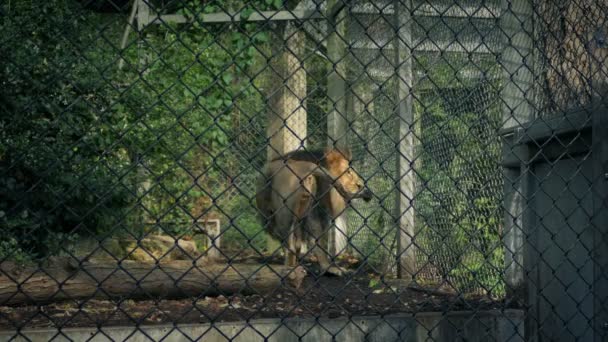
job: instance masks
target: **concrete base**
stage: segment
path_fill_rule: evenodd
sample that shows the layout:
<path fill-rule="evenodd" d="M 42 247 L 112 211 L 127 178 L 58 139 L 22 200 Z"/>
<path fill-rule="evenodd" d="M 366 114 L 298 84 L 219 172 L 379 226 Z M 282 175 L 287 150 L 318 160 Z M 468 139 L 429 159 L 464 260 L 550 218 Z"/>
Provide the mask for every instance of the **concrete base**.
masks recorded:
<path fill-rule="evenodd" d="M 231 341 L 275 341 L 279 342 L 300 341 L 377 341 L 381 342 L 394 341 L 437 341 L 524 341 L 524 313 L 518 310 L 506 310 L 508 311 L 458 312 L 443 313 L 439 312 L 420 313 L 415 315 L 399 314 L 384 317 L 374 316 L 328 319 L 290 319 L 282 321 L 278 319 L 260 319 L 247 322 L 242 321 L 210 324 L 195 324 L 128 327 L 86 328 L 62 329 L 60 333 L 57 329 L 45 329 L 25 330 L 18 333 L 14 331 L 0 331 L 0 341 L 126 341 L 136 342 L 143 341 L 183 341 L 196 340 L 208 342 Z"/>

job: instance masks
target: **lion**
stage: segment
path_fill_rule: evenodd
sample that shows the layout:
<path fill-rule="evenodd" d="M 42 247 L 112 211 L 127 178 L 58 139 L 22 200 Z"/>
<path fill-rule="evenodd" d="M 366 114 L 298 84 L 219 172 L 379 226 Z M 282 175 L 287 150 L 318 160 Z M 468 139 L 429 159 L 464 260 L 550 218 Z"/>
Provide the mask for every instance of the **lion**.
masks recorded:
<path fill-rule="evenodd" d="M 308 151 L 293 151 L 272 160 L 267 164 L 263 175 L 260 179 L 256 196 L 256 203 L 266 230 L 272 237 L 282 242 L 285 250 L 285 265 L 295 266 L 300 257 L 300 252 L 305 243 L 312 246 L 312 250 L 323 272 L 342 276 L 346 271 L 330 264 L 327 254 L 320 246 L 327 246 L 327 235 L 332 219 L 336 219 L 347 207 L 351 199 L 361 198 L 369 202 L 372 198 L 372 194 L 361 178 L 350 166 L 352 155 L 349 149 L 332 149 Z"/>

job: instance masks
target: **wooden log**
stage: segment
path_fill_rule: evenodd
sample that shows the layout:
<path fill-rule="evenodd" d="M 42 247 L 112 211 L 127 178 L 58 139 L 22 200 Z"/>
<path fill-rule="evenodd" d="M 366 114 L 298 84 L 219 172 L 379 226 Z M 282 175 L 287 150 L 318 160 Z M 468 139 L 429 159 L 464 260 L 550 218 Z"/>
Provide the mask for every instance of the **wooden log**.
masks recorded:
<path fill-rule="evenodd" d="M 175 261 L 157 264 L 126 261 L 119 263 L 93 263 L 85 262 L 79 265 L 66 259 L 57 259 L 48 266 L 37 268 L 22 268 L 6 263 L 0 264 L 0 305 L 10 305 L 28 303 L 40 304 L 72 299 L 107 298 L 128 298 L 132 299 L 151 298 L 171 299 L 205 295 L 228 295 L 239 293 L 244 295 L 269 293 L 284 286 L 295 289 L 299 288 L 307 272 L 301 267 L 289 267 L 281 265 L 243 264 L 216 264 L 194 265 L 192 261 Z"/>

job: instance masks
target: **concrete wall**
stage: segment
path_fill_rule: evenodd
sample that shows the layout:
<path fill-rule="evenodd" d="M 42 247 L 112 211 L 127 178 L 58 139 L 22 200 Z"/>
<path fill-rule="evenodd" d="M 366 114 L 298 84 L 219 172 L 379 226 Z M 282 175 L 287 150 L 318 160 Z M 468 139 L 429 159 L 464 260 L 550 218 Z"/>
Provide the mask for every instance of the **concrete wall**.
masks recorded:
<path fill-rule="evenodd" d="M 509 228 L 518 234 L 510 234 L 512 244 L 505 244 L 511 253 L 506 255 L 507 265 L 516 263 L 517 267 L 507 268 L 507 284 L 511 290 L 523 288 L 523 292 L 515 291 L 527 304 L 526 341 L 576 340 L 608 342 L 608 311 L 605 305 L 608 292 L 605 270 L 608 263 L 608 250 L 605 237 L 608 231 L 606 216 L 608 180 L 606 173 L 608 162 L 608 135 L 603 121 L 608 117 L 608 110 L 603 104 L 566 113 L 551 119 L 545 118 L 527 123 L 522 129 L 513 130 L 509 138 L 514 144 L 506 144 L 503 162 L 507 168 L 517 169 L 512 174 L 518 183 L 505 196 L 505 208 L 518 207 L 506 216 L 506 222 L 512 222 Z"/>
<path fill-rule="evenodd" d="M 134 327 L 119 327 L 63 329 L 60 333 L 53 329 L 42 329 L 21 331 L 21 336 L 17 336 L 15 331 L 0 331 L 0 341 L 87 341 L 122 341 L 127 340 L 132 342 L 147 341 L 173 341 L 196 340 L 208 342 L 231 341 L 264 341 L 266 336 L 268 341 L 286 342 L 293 341 L 311 341 L 315 342 L 330 341 L 334 335 L 333 341 L 435 341 L 523 341 L 524 331 L 524 315 L 522 311 L 514 310 L 503 311 L 465 312 L 404 314 L 392 315 L 384 317 L 377 316 L 329 319 L 290 319 L 283 322 L 279 319 L 261 319 L 248 322 L 236 322 L 208 324 L 195 324 L 151 326 L 145 326 L 138 329 Z"/>
<path fill-rule="evenodd" d="M 591 158 L 579 157 L 547 163 L 539 163 L 533 166 L 536 182 L 532 182 L 533 219 L 527 232 L 534 235 L 536 256 L 531 274 L 529 298 L 535 298 L 537 318 L 541 323 L 538 329 L 538 337 L 540 341 L 569 340 L 594 341 L 593 320 L 588 319 L 594 315 L 594 298 L 590 290 L 594 278 L 593 249 L 594 230 L 590 222 L 590 216 L 593 211 L 592 193 L 590 189 L 593 177 Z"/>

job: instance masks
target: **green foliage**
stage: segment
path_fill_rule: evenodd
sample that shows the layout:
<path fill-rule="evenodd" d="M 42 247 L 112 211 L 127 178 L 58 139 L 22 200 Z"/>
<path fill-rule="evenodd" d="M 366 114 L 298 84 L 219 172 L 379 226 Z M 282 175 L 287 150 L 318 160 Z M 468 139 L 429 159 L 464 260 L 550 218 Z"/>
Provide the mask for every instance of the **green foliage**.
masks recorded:
<path fill-rule="evenodd" d="M 429 255 L 428 259 L 444 275 L 453 280 L 463 292 L 483 287 L 495 293 L 502 292 L 499 276 L 502 266 L 499 229 L 500 221 L 501 169 L 497 164 L 500 159 L 500 144 L 496 132 L 500 124 L 500 103 L 487 103 L 487 98 L 494 98 L 492 83 L 478 85 L 473 81 L 459 80 L 454 70 L 465 67 L 454 62 L 451 66 L 447 64 L 428 66 L 428 78 L 433 81 L 433 91 L 419 93 L 415 109 L 420 121 L 419 173 L 423 187 L 417 198 L 417 219 L 420 224 L 419 244 L 425 249 L 421 256 Z M 478 64 L 492 73 L 492 62 Z M 481 106 L 483 100 L 486 106 Z"/>
<path fill-rule="evenodd" d="M 20 263 L 26 263 L 31 262 L 31 254 L 23 250 L 20 246 L 19 242 L 13 237 L 9 237 L 9 238 L 0 242 L 0 257 L 2 260 L 9 259 L 15 262 Z"/>
<path fill-rule="evenodd" d="M 145 46 L 132 47 L 130 57 L 134 65 L 140 62 L 137 58 L 143 56 L 146 72 L 139 83 L 139 69 L 134 69 L 126 76 L 135 86 L 129 90 L 147 112 L 140 122 L 146 127 L 131 134 L 136 140 L 133 145 L 151 147 L 144 158 L 147 171 L 157 182 L 143 199 L 148 215 L 168 220 L 190 219 L 199 215 L 217 198 L 226 192 L 230 186 L 230 176 L 236 161 L 230 149 L 242 135 L 241 118 L 250 119 L 240 109 L 246 108 L 256 113 L 262 109 L 263 101 L 257 85 L 248 81 L 247 74 L 255 65 L 259 52 L 251 45 L 255 42 L 260 50 L 267 39 L 267 32 L 261 31 L 254 34 L 257 27 L 250 24 L 241 25 L 237 30 L 220 30 L 215 27 L 202 26 L 197 22 L 186 30 L 176 31 L 162 27 L 152 34 L 147 34 Z M 212 11 L 213 2 L 197 10 Z M 190 2 L 192 8 L 203 6 L 200 2 Z M 201 198 L 208 198 L 201 208 Z"/>
<path fill-rule="evenodd" d="M 188 220 L 213 211 L 214 201 L 231 186 L 230 173 L 236 162 L 230 151 L 234 139 L 242 133 L 240 118 L 251 119 L 240 112 L 245 105 L 255 113 L 261 110 L 263 103 L 258 84 L 243 81 L 256 66 L 256 61 L 269 38 L 268 33 L 251 24 L 244 24 L 233 30 L 202 27 L 198 22 L 184 30 L 165 26 L 151 27 L 140 41 L 133 32 L 124 56 L 126 68 L 118 70 L 116 45 L 124 28 L 124 18 L 113 15 L 101 15 L 85 11 L 75 2 L 52 0 L 33 6 L 12 6 L 9 16 L 0 23 L 5 38 L 0 47 L 0 54 L 6 62 L 0 70 L 3 85 L 0 91 L 0 142 L 0 230 L 12 241 L 0 250 L 0 258 L 24 254 L 39 256 L 56 253 L 66 239 L 89 235 L 106 236 L 141 231 L 145 221 L 173 221 Z M 187 11 L 202 6 L 200 1 L 191 1 L 183 11 Z M 191 225 L 174 225 L 173 233 L 183 232 Z M 265 5 L 268 9 L 282 4 L 278 0 Z M 211 11 L 212 2 L 203 11 Z"/>
<path fill-rule="evenodd" d="M 78 33 L 87 26 L 85 17 L 77 15 L 71 7 L 60 1 L 49 1 L 32 6 L 16 6 L 0 24 L 5 39 L 0 46 L 0 54 L 5 62 L 0 70 L 0 79 L 4 80 L 0 92 L 0 106 L 2 113 L 0 120 L 0 209 L 4 214 L 0 219 L 3 234 L 18 245 L 17 249 L 34 255 L 49 252 L 54 232 L 69 233 L 75 229 L 88 233 L 94 233 L 101 229 L 109 229 L 116 216 L 129 202 L 127 191 L 117 184 L 117 176 L 122 174 L 128 163 L 112 140 L 112 134 L 105 121 L 109 113 L 105 108 L 108 103 L 99 75 L 94 65 L 79 51 L 92 43 L 93 36 Z"/>
<path fill-rule="evenodd" d="M 126 50 L 119 54 L 116 48 L 126 21 L 123 16 L 97 14 L 85 11 L 75 2 L 52 0 L 22 6 L 2 4 L 2 31 L 0 81 L 0 231 L 4 237 L 0 245 L 0 258 L 23 260 L 61 252 L 70 241 L 92 235 L 104 237 L 142 233 L 147 221 L 185 222 L 211 213 L 221 217 L 225 230 L 222 239 L 224 246 L 236 248 L 252 245 L 260 251 L 268 247 L 251 199 L 256 172 L 266 158 L 259 148 L 264 145 L 264 77 L 251 78 L 266 69 L 271 34 L 265 25 L 245 22 L 207 26 L 195 19 L 191 25 L 153 25 L 140 36 L 132 31 Z M 432 263 L 464 289 L 486 286 L 497 291 L 497 270 L 502 267 L 498 229 L 500 219 L 498 174 L 499 142 L 494 139 L 500 118 L 496 103 L 481 109 L 478 102 L 458 95 L 458 90 L 480 95 L 490 91 L 460 74 L 468 69 L 481 70 L 486 76 L 496 72 L 496 62 L 445 55 L 438 64 L 428 57 L 416 56 L 415 67 L 424 71 L 425 78 L 416 83 L 417 136 L 421 142 L 417 172 L 422 182 L 416 201 L 418 240 Z M 380 206 L 360 204 L 350 213 L 369 228 L 365 240 L 356 247 L 375 264 L 384 264 L 394 241 L 394 178 L 394 151 L 371 138 L 379 129 L 392 138 L 396 133 L 392 110 L 377 110 L 361 129 L 368 133 L 377 158 L 356 166 L 370 173 L 369 186 L 387 201 Z M 307 57 L 308 82 L 309 144 L 320 146 L 326 141 L 325 117 L 330 107 L 326 99 L 328 63 L 317 55 Z M 186 1 L 179 11 L 189 17 L 226 9 L 247 17 L 254 11 L 293 7 L 293 1 L 261 0 L 245 3 L 236 0 L 192 1 Z M 374 99 L 376 107 L 389 108 L 394 98 L 387 90 L 395 88 L 394 81 L 383 84 L 384 97 Z M 174 233 L 188 233 L 191 224 L 162 225 Z M 119 71 L 116 66 L 119 57 L 125 58 L 125 68 Z M 452 110 L 454 98 L 459 100 L 457 113 Z M 378 168 L 383 168 L 387 173 L 377 175 Z"/>

